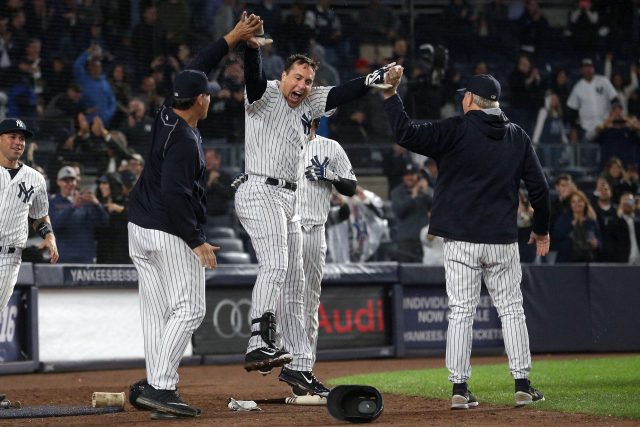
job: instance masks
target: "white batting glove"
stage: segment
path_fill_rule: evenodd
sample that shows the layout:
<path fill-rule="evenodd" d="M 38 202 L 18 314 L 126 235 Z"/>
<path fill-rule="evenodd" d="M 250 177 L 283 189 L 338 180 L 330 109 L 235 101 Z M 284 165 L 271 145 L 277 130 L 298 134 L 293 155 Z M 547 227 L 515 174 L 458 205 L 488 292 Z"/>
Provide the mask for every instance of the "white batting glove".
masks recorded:
<path fill-rule="evenodd" d="M 237 191 L 240 185 L 245 182 L 248 178 L 248 175 L 244 173 L 239 173 L 234 179 L 230 185 L 234 190 L 235 191 Z"/>
<path fill-rule="evenodd" d="M 365 84 L 370 87 L 374 87 L 382 89 L 388 89 L 392 87 L 392 85 L 385 81 L 385 77 L 388 71 L 397 64 L 393 62 L 383 67 L 378 69 L 367 75 L 365 80 Z"/>

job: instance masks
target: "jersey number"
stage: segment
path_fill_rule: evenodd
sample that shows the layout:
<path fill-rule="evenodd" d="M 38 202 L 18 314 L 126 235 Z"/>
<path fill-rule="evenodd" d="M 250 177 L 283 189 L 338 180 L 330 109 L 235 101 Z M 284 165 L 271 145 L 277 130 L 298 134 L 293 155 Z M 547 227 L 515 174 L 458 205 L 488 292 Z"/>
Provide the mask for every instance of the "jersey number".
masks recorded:
<path fill-rule="evenodd" d="M 13 305 L 8 307 L 0 313 L 1 320 L 0 327 L 0 343 L 7 342 L 12 342 L 14 338 L 15 332 L 15 319 L 17 315 L 18 310 L 17 306 Z"/>

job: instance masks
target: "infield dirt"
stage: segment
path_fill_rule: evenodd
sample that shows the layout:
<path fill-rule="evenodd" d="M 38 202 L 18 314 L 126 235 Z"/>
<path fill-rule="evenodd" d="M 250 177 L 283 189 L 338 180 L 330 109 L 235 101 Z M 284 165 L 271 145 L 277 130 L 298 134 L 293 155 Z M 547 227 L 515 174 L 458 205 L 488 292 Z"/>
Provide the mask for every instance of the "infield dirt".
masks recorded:
<path fill-rule="evenodd" d="M 189 403 L 203 409 L 202 418 L 194 419 L 152 421 L 149 412 L 137 411 L 127 403 L 124 412 L 110 415 L 29 419 L 0 420 L 0 425 L 75 426 L 109 426 L 132 425 L 194 426 L 198 425 L 233 426 L 305 426 L 350 425 L 332 418 L 324 407 L 312 407 L 281 405 L 261 405 L 262 412 L 232 412 L 227 407 L 227 398 L 232 397 L 243 400 L 284 397 L 289 395 L 289 388 L 277 380 L 277 371 L 264 377 L 256 373 L 248 373 L 239 365 L 186 366 L 180 369 L 180 395 Z M 522 408 L 492 406 L 482 403 L 475 409 L 456 411 L 449 410 L 449 401 L 383 394 L 385 409 L 374 425 L 385 426 L 551 426 L 566 425 L 611 426 L 639 426 L 639 421 L 542 411 L 534 407 Z M 12 400 L 20 400 L 24 406 L 53 405 L 91 405 L 92 392 L 128 392 L 129 385 L 145 376 L 144 369 L 0 376 L 0 391 Z M 444 367 L 444 357 L 414 359 L 391 359 L 333 362 L 319 361 L 314 372 L 321 379 L 362 373 L 436 367 Z M 591 355 L 573 355 L 534 356 L 534 361 L 550 359 L 595 357 Z M 473 363 L 505 363 L 505 357 L 479 357 L 473 359 Z"/>

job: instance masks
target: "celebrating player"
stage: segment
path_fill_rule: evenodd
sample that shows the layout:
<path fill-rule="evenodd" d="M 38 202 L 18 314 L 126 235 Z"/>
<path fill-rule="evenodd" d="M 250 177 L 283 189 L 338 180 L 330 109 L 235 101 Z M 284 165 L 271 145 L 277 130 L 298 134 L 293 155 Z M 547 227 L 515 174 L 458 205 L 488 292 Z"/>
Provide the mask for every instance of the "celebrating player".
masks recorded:
<path fill-rule="evenodd" d="M 367 76 L 352 80 L 339 87 L 312 87 L 317 64 L 305 55 L 292 55 L 287 60 L 280 81 L 268 81 L 262 72 L 259 44 L 251 40 L 245 52 L 245 77 L 246 85 L 245 108 L 245 171 L 248 176 L 247 182 L 238 189 L 235 201 L 236 211 L 241 223 L 251 238 L 259 262 L 258 276 L 252 293 L 251 322 L 251 333 L 245 358 L 245 370 L 268 372 L 273 368 L 287 364 L 287 375 L 279 377 L 286 381 L 297 375 L 298 381 L 291 380 L 292 385 L 303 384 L 306 391 L 313 394 L 325 394 L 325 390 L 311 373 L 313 356 L 305 331 L 302 308 L 305 287 L 303 271 L 301 230 L 296 191 L 298 181 L 302 176 L 308 142 L 307 138 L 312 120 L 366 93 L 370 87 L 384 85 L 385 75 L 390 67 L 379 69 Z M 286 351 L 276 346 L 276 313 L 280 318 L 280 326 Z M 277 311 L 281 291 L 286 309 L 282 312 Z M 293 279 L 285 284 L 287 274 Z"/>
<path fill-rule="evenodd" d="M 48 215 L 48 199 L 45 179 L 40 173 L 19 161 L 25 149 L 26 139 L 34 136 L 21 119 L 8 118 L 0 122 L 0 178 L 0 194 L 2 194 L 2 203 L 0 203 L 0 313 L 4 309 L 12 294 L 16 283 L 21 263 L 21 255 L 26 243 L 28 235 L 28 218 L 34 219 L 33 227 L 44 240 L 44 246 L 50 251 L 50 263 L 56 263 L 58 259 L 57 246 Z"/>
<path fill-rule="evenodd" d="M 173 100 L 162 106 L 156 115 L 152 140 L 144 171 L 130 195 L 129 251 L 139 275 L 140 302 L 147 373 L 147 378 L 131 387 L 137 394 L 129 399 L 140 408 L 154 410 L 153 418 L 182 417 L 198 417 L 201 411 L 184 403 L 176 392 L 179 362 L 193 333 L 203 320 L 205 313 L 205 267 L 216 268 L 215 247 L 206 242 L 203 227 L 206 221 L 206 189 L 207 177 L 201 136 L 197 128 L 198 121 L 206 117 L 210 101 L 210 91 L 207 75 L 238 41 L 246 41 L 255 34 L 261 25 L 260 19 L 253 15 L 247 18 L 245 13 L 231 32 L 207 47 L 175 78 Z"/>
<path fill-rule="evenodd" d="M 470 78 L 462 102 L 464 116 L 447 119 L 437 123 L 413 124 L 408 118 L 396 90 L 402 74 L 401 68 L 389 71 L 389 81 L 394 85 L 384 92 L 386 112 L 399 144 L 409 150 L 435 159 L 439 168 L 429 230 L 431 234 L 444 238 L 444 257 L 447 291 L 450 309 L 446 351 L 446 365 L 450 372 L 449 379 L 453 384 L 452 408 L 462 410 L 479 404 L 466 385 L 471 373 L 472 323 L 480 295 L 482 278 L 485 282 L 501 320 L 504 340 L 511 373 L 515 381 L 515 402 L 520 406 L 543 400 L 543 394 L 531 386 L 528 377 L 532 365 L 520 283 L 522 276 L 518 247 L 517 214 L 519 182 L 524 179 L 534 211 L 533 228 L 529 243 L 535 242 L 537 255 L 544 256 L 549 252 L 549 191 L 543 172 L 528 135 L 517 125 L 510 122 L 499 107 L 500 85 L 491 75 L 476 75 Z"/>

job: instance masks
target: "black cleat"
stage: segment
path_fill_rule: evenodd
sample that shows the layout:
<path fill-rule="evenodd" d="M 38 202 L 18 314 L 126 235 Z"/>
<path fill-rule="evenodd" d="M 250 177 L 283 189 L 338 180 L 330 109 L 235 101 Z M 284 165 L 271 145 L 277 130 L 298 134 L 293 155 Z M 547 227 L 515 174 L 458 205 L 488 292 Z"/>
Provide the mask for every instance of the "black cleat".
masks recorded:
<path fill-rule="evenodd" d="M 311 371 L 296 371 L 283 367 L 278 379 L 292 386 L 294 393 L 298 396 L 308 394 L 317 395 L 323 397 L 327 397 L 330 391 L 327 387 L 322 384 L 314 375 Z"/>
<path fill-rule="evenodd" d="M 479 406 L 479 403 L 475 396 L 468 388 L 466 383 L 462 383 L 460 384 L 454 384 L 453 389 L 451 403 L 451 409 L 467 409 Z"/>
<path fill-rule="evenodd" d="M 185 417 L 199 417 L 202 412 L 200 409 L 191 407 L 181 399 L 176 390 L 159 390 L 149 385 L 142 392 L 136 399 L 137 404 L 146 409 L 157 412 L 170 414 Z"/>
<path fill-rule="evenodd" d="M 244 366 L 245 370 L 250 371 L 259 370 L 264 375 L 270 373 L 272 368 L 284 366 L 285 364 L 289 363 L 293 360 L 293 356 L 285 350 L 280 350 L 276 348 L 266 347 L 261 347 L 250 352 L 245 355 L 245 362 Z"/>
<path fill-rule="evenodd" d="M 516 383 L 515 401 L 516 406 L 523 406 L 535 403 L 535 402 L 544 401 L 545 399 L 543 393 L 531 386 L 530 380 L 526 380 L 527 383 L 521 384 Z"/>
<path fill-rule="evenodd" d="M 144 390 L 145 388 L 149 387 L 149 385 L 146 378 L 135 383 L 130 386 L 129 397 L 129 403 L 134 407 L 140 410 L 147 410 L 147 408 L 141 406 L 136 403 L 137 399 Z"/>

